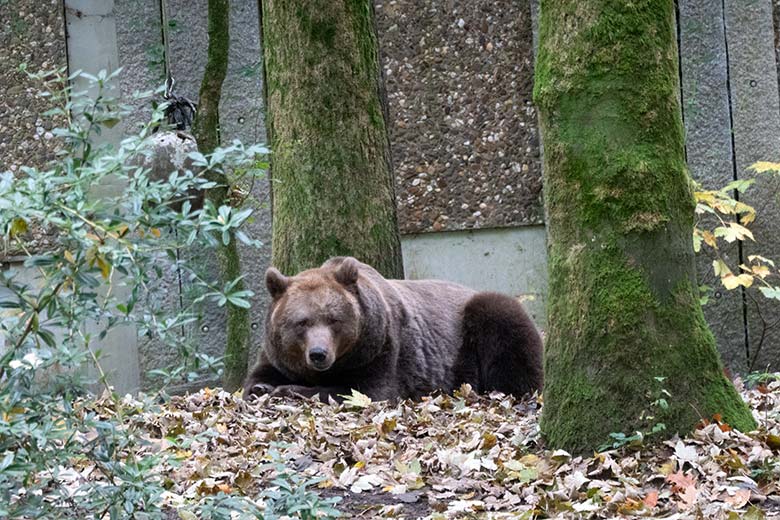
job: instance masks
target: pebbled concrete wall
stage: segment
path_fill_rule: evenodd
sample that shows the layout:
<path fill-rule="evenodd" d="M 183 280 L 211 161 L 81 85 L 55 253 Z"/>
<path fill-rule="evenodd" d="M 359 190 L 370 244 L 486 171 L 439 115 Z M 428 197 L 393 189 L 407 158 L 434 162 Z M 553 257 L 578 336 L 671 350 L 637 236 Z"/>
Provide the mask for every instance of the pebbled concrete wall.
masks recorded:
<path fill-rule="evenodd" d="M 532 104 L 533 64 L 531 9 L 529 2 L 497 2 L 490 0 L 384 0 L 374 2 L 390 116 L 391 151 L 395 170 L 400 229 L 405 233 L 540 224 L 543 217 L 541 198 L 541 167 L 535 109 Z"/>
<path fill-rule="evenodd" d="M 15 0 L 0 3 L 0 171 L 16 171 L 23 165 L 42 167 L 53 158 L 55 146 L 50 130 L 58 124 L 57 119 L 43 118 L 38 115 L 51 107 L 45 99 L 37 96 L 38 88 L 18 67 L 23 63 L 27 64 L 28 70 L 34 72 L 59 69 L 67 66 L 64 13 L 61 0 Z M 32 229 L 30 235 L 30 247 L 34 249 L 44 249 L 50 246 L 51 241 L 44 229 Z M 0 260 L 13 256 L 22 252 L 0 248 Z"/>
<path fill-rule="evenodd" d="M 25 62 L 31 72 L 56 69 L 67 65 L 64 19 L 64 11 L 60 0 L 15 0 L 11 2 L 0 2 L 0 88 L 0 145 L 1 169 L 14 171 L 21 165 L 43 166 L 45 162 L 53 157 L 49 131 L 52 127 L 52 121 L 38 117 L 40 113 L 50 108 L 44 99 L 37 97 L 37 88 L 17 67 Z"/>

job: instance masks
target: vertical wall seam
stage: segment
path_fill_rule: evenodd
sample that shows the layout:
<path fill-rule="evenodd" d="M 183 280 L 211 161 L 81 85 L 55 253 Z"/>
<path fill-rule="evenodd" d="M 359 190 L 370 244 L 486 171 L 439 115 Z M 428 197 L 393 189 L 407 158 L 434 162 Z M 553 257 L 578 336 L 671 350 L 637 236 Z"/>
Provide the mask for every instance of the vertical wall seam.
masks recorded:
<path fill-rule="evenodd" d="M 266 48 L 266 44 L 264 36 L 263 13 L 263 0 L 257 0 L 258 8 L 258 13 L 260 52 L 260 70 L 262 85 L 263 111 L 265 112 L 265 140 L 270 151 L 272 137 L 272 129 L 269 120 L 268 88 L 266 64 L 265 58 Z M 273 187 L 272 164 L 273 160 L 271 156 L 266 173 L 268 181 L 268 201 L 270 220 L 273 223 Z"/>
<path fill-rule="evenodd" d="M 66 76 L 69 77 L 71 73 L 70 59 L 69 38 L 67 23 L 67 11 L 66 0 L 61 0 L 62 20 L 63 26 L 64 46 L 65 56 L 66 72 L 67 72 Z"/>
<path fill-rule="evenodd" d="M 166 80 L 171 77 L 170 57 L 168 36 L 167 17 L 167 7 L 164 0 L 158 0 L 160 16 L 161 40 L 162 40 L 164 76 Z"/>
<path fill-rule="evenodd" d="M 683 135 L 684 133 L 683 144 L 684 158 L 687 166 L 688 160 L 688 151 L 687 128 L 685 121 L 684 89 L 683 84 L 683 65 L 682 56 L 680 14 L 679 0 L 675 0 L 674 4 L 675 10 L 675 25 L 677 42 L 678 60 L 678 74 L 679 102 L 683 127 Z"/>
<path fill-rule="evenodd" d="M 166 80 L 172 77 L 169 60 L 170 59 L 169 46 L 167 35 L 167 17 L 166 6 L 164 0 L 158 0 L 160 20 L 160 35 L 163 52 L 163 72 Z M 175 248 L 176 265 L 175 269 L 176 273 L 176 279 L 178 291 L 178 301 L 180 310 L 185 308 L 183 292 L 184 292 L 181 264 L 181 253 L 180 248 Z M 183 340 L 186 336 L 186 327 L 182 325 L 180 330 Z M 174 234 L 178 243 L 178 230 L 174 228 Z"/>
<path fill-rule="evenodd" d="M 722 10 L 726 64 L 726 83 L 728 102 L 731 149 L 732 169 L 732 174 L 733 180 L 739 180 L 736 156 L 734 133 L 734 122 L 731 83 L 730 62 L 726 16 L 726 0 L 722 0 Z M 749 330 L 748 321 L 747 296 L 745 288 L 740 285 L 740 291 L 742 303 L 743 330 L 744 336 L 746 363 L 749 364 L 751 359 L 750 352 Z M 743 246 L 741 241 L 737 241 L 739 264 L 744 263 L 743 256 Z M 737 190 L 734 190 L 734 196 L 735 200 L 739 200 L 739 194 Z"/>

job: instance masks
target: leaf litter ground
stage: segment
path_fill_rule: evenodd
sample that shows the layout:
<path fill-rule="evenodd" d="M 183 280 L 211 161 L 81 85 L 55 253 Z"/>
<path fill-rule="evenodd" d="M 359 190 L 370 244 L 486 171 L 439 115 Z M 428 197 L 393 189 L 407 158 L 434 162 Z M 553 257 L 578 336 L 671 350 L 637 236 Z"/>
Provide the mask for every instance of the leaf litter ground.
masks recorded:
<path fill-rule="evenodd" d="M 436 395 L 418 402 L 376 403 L 358 394 L 341 405 L 264 396 L 249 403 L 225 391 L 208 389 L 176 398 L 154 411 L 145 411 L 139 402 L 126 397 L 124 404 L 135 411 L 133 421 L 148 439 L 143 450 L 173 453 L 178 463 L 159 466 L 157 477 L 165 480 L 169 489 L 164 498 L 171 511 L 219 492 L 255 497 L 272 482 L 277 472 L 268 464 L 271 451 L 277 451 L 290 469 L 302 475 L 324 479 L 316 486 L 323 497 L 343 497 L 337 506 L 347 517 L 362 518 L 644 518 L 780 519 L 780 381 L 742 392 L 760 425 L 759 430 L 744 435 L 717 421 L 701 426 L 692 436 L 649 446 L 630 446 L 582 457 L 545 448 L 538 429 L 539 399 L 517 400 L 499 393 L 481 397 L 465 386 L 452 396 Z"/>

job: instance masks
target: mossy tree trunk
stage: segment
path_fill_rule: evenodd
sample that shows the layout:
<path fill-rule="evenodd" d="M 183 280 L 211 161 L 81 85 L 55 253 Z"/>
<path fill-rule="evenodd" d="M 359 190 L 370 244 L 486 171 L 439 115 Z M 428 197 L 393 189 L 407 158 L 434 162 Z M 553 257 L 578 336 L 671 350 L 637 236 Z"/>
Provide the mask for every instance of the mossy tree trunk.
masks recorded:
<path fill-rule="evenodd" d="M 331 256 L 352 255 L 372 265 L 387 277 L 401 278 L 403 274 L 380 71 L 372 2 L 368 0 L 262 0 L 262 13 L 268 129 L 271 145 L 273 240 L 273 264 L 288 275 L 318 265 Z"/>
<path fill-rule="evenodd" d="M 198 108 L 193 130 L 200 152 L 206 154 L 213 152 L 220 145 L 219 128 L 219 105 L 221 97 L 222 86 L 227 73 L 229 44 L 229 18 L 230 4 L 229 0 L 208 0 L 208 40 L 207 61 L 199 93 Z M 249 351 L 250 319 L 248 310 L 228 303 L 226 307 L 227 323 L 223 381 L 223 387 L 230 392 L 241 387 L 247 371 Z M 222 245 L 221 238 L 218 254 L 223 282 L 233 281 L 242 275 L 236 238 L 232 236 L 228 245 Z M 206 197 L 217 207 L 228 203 L 228 187 L 229 181 L 225 175 L 209 171 L 208 179 L 217 183 L 217 187 L 208 190 Z M 233 291 L 244 290 L 243 281 L 240 281 Z"/>
<path fill-rule="evenodd" d="M 539 55 L 536 67 L 535 99 L 538 106 L 545 147 L 544 168 L 549 237 L 550 279 L 542 430 L 551 446 L 582 452 L 606 443 L 611 432 L 649 431 L 655 423 L 666 424 L 666 434 L 690 432 L 701 419 L 719 415 L 733 427 L 750 431 L 755 425 L 750 412 L 724 374 L 713 338 L 703 318 L 698 298 L 692 243 L 694 202 L 684 156 L 684 141 L 679 100 L 678 65 L 672 0 L 641 0 L 630 2 L 607 0 L 542 0 Z M 664 388 L 671 393 L 668 410 L 651 404 Z"/>

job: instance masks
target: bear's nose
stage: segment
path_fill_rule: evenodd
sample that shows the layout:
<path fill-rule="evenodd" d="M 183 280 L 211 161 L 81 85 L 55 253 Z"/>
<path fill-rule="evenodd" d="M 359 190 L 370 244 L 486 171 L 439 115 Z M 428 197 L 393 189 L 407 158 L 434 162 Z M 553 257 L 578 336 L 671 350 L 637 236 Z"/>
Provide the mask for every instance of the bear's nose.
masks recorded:
<path fill-rule="evenodd" d="M 324 347 L 316 346 L 310 349 L 308 353 L 309 360 L 314 364 L 318 365 L 324 363 L 327 359 L 327 351 Z"/>

